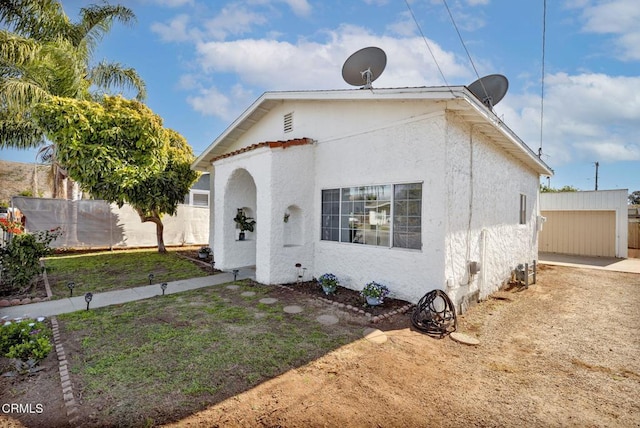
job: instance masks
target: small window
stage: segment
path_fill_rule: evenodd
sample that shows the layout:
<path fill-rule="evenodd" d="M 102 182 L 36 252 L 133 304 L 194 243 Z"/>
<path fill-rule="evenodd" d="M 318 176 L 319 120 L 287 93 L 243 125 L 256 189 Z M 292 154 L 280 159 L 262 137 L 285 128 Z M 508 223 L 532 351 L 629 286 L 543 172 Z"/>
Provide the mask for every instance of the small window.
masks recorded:
<path fill-rule="evenodd" d="M 291 112 L 284 115 L 284 132 L 287 133 L 292 131 L 293 129 L 293 112 Z"/>
<path fill-rule="evenodd" d="M 520 201 L 519 220 L 519 224 L 523 225 L 527 223 L 527 212 L 526 195 L 522 194 L 520 194 Z"/>
<path fill-rule="evenodd" d="M 192 189 L 189 194 L 185 198 L 185 204 L 196 206 L 209 207 L 209 191 Z"/>
<path fill-rule="evenodd" d="M 196 206 L 201 206 L 208 207 L 209 205 L 209 195 L 207 194 L 202 194 L 194 193 L 193 196 L 193 205 Z"/>

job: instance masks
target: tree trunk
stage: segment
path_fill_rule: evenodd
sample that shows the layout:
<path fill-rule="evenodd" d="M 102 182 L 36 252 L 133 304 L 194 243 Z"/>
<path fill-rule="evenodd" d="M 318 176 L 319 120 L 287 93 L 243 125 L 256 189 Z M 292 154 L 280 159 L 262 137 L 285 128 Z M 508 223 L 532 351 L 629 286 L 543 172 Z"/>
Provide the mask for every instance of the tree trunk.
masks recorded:
<path fill-rule="evenodd" d="M 34 168 L 32 180 L 32 197 L 38 197 L 38 164 L 34 162 Z"/>
<path fill-rule="evenodd" d="M 162 222 L 161 222 L 159 218 L 157 223 L 156 221 L 156 231 L 158 246 L 158 252 L 161 253 L 166 253 L 166 250 L 163 238 L 163 231 L 164 227 Z"/>
<path fill-rule="evenodd" d="M 167 253 L 163 238 L 163 234 L 164 226 L 160 217 L 155 211 L 150 215 L 146 215 L 140 210 L 136 209 L 140 217 L 142 222 L 152 222 L 156 224 L 156 234 L 158 246 L 158 253 Z"/>

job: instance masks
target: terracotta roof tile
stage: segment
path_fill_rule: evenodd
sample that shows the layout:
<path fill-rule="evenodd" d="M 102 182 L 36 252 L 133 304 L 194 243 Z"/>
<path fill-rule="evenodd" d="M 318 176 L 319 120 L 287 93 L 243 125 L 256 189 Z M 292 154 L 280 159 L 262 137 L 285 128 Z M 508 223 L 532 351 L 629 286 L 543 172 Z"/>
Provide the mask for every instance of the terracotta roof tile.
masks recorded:
<path fill-rule="evenodd" d="M 214 162 L 221 159 L 232 157 L 236 155 L 254 150 L 263 147 L 268 147 L 272 149 L 281 147 L 279 148 L 285 149 L 288 147 L 304 145 L 313 143 L 313 140 L 309 138 L 300 138 L 284 141 L 269 141 L 257 143 L 253 144 L 231 152 L 213 158 L 211 162 Z"/>

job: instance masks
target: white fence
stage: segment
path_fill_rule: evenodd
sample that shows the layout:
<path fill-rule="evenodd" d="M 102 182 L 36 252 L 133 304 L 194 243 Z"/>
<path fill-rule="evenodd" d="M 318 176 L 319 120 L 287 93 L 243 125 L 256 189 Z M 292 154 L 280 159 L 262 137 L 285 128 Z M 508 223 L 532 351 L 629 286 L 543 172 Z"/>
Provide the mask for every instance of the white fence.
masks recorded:
<path fill-rule="evenodd" d="M 156 224 L 149 222 L 142 223 L 136 211 L 128 205 L 118 208 L 116 204 L 112 204 L 99 200 L 82 200 L 74 201 L 40 198 L 14 197 L 11 202 L 26 218 L 26 231 L 50 230 L 60 226 L 64 233 L 50 245 L 55 248 L 119 248 L 152 247 L 157 245 L 156 232 Z M 179 205 L 176 216 L 165 215 L 162 219 L 164 226 L 164 242 L 166 246 L 181 245 L 207 245 L 209 237 L 209 207 Z"/>

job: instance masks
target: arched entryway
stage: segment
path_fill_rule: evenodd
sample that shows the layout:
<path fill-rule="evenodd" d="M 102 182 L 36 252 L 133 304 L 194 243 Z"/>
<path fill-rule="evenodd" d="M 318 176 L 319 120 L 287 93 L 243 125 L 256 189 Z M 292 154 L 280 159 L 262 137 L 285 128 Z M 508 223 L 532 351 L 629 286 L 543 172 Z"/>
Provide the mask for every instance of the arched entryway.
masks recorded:
<path fill-rule="evenodd" d="M 251 174 L 246 169 L 236 169 L 230 176 L 224 192 L 224 216 L 223 233 L 225 245 L 225 266 L 232 267 L 255 266 L 256 262 L 256 246 L 258 235 L 259 222 L 257 209 L 256 184 Z M 240 209 L 246 216 L 255 220 L 254 231 L 245 231 L 244 241 L 239 239 L 240 230 L 234 220 Z"/>

